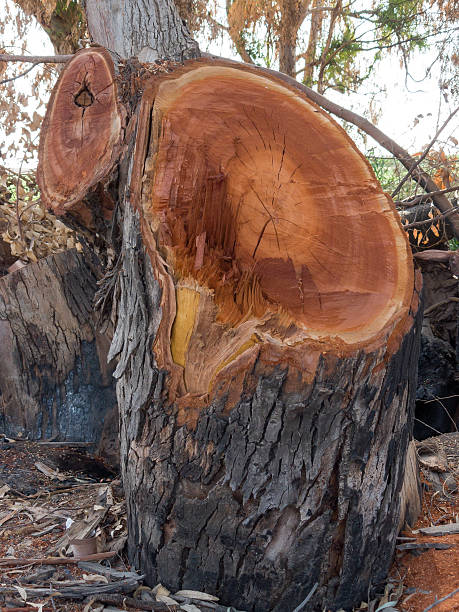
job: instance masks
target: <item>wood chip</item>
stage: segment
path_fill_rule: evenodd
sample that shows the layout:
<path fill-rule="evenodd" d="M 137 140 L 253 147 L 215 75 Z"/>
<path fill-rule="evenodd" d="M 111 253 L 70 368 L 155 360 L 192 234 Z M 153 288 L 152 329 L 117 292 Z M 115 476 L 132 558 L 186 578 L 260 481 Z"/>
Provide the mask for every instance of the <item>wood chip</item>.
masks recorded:
<path fill-rule="evenodd" d="M 64 475 L 60 474 L 58 470 L 54 470 L 42 462 L 39 461 L 34 464 L 37 469 L 41 472 L 48 477 L 52 479 L 56 479 L 60 481 L 63 481 L 67 479 Z"/>
<path fill-rule="evenodd" d="M 203 592 L 192 590 L 180 590 L 173 595 L 175 596 L 179 596 L 191 599 L 195 599 L 203 601 L 211 601 L 215 602 L 219 601 L 219 598 L 210 594 Z"/>

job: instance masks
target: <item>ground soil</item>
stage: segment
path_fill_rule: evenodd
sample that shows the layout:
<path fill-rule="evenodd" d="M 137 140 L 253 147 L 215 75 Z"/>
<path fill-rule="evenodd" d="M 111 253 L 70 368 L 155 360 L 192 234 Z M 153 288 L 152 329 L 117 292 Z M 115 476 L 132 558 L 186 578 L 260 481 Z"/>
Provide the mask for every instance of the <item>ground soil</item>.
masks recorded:
<path fill-rule="evenodd" d="M 48 448 L 30 442 L 5 443 L 0 441 L 0 557 L 46 557 L 65 530 L 66 516 L 78 521 L 96 502 L 98 491 L 108 483 L 115 494 L 115 502 L 122 502 L 122 493 L 118 482 L 99 462 L 85 456 L 80 450 Z M 445 524 L 459 521 L 459 495 L 452 486 L 437 491 L 424 472 L 422 476 L 424 493 L 422 513 L 415 525 L 407 529 L 400 535 L 413 538 L 418 542 L 451 543 L 450 549 L 397 553 L 388 582 L 403 590 L 395 609 L 401 612 L 422 612 L 436 601 L 459 587 L 459 534 L 439 537 L 425 536 L 415 532 L 421 527 Z M 38 567 L 0 567 L 0 581 L 3 585 L 20 584 L 24 577 Z M 74 565 L 56 566 L 53 580 L 81 580 L 83 572 Z M 445 601 L 434 606 L 434 612 L 459 612 L 459 593 Z M 65 612 L 82 612 L 85 603 L 59 600 L 56 609 Z M 36 468 L 36 462 L 43 462 L 60 474 L 61 479 L 51 478 Z M 17 599 L 0 595 L 0 611 L 7 610 L 12 601 L 18 605 Z M 383 600 L 379 599 L 364 605 L 359 610 L 376 610 Z M 37 536 L 37 532 L 56 522 L 55 527 L 49 533 Z M 121 567 L 129 568 L 122 554 L 116 558 Z M 49 509 L 49 516 L 40 517 L 40 509 Z M 111 529 L 110 523 L 102 526 L 108 534 Z M 2 489 L 6 484 L 10 488 L 2 494 Z M 457 474 L 457 465 L 453 464 L 453 472 Z M 392 600 L 389 594 L 385 601 Z M 54 603 L 48 600 L 45 605 Z"/>
<path fill-rule="evenodd" d="M 416 537 L 416 541 L 451 544 L 451 548 L 444 550 L 428 550 L 414 555 L 408 552 L 400 555 L 395 559 L 391 574 L 392 578 L 403 582 L 404 592 L 396 608 L 408 612 L 422 612 L 436 601 L 459 588 L 459 534 L 439 536 L 425 536 L 414 533 L 419 528 L 434 525 L 442 525 L 459 521 L 459 480 L 458 476 L 459 456 L 459 434 L 448 434 L 437 438 L 444 440 L 448 464 L 456 483 L 448 481 L 449 487 L 444 486 L 438 489 L 432 479 L 433 474 L 421 468 L 421 477 L 424 490 L 422 512 L 412 529 L 406 529 L 401 535 L 407 537 Z M 459 612 L 459 592 L 450 598 L 432 608 L 436 612 Z"/>

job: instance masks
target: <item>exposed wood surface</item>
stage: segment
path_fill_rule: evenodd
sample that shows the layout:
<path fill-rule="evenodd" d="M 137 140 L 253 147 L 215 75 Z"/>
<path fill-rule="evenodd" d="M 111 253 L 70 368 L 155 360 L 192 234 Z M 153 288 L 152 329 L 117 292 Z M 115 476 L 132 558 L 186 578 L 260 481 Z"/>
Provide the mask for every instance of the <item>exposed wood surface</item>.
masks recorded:
<path fill-rule="evenodd" d="M 260 76 L 256 69 L 237 68 L 224 62 L 197 60 L 165 77 L 153 78 L 143 97 L 131 190 L 144 219 L 142 231 L 156 269 L 174 269 L 173 290 L 168 275 L 158 272 L 165 296 L 175 290 L 175 302 L 159 334 L 155 349 L 157 364 L 173 371 L 176 364 L 184 368 L 179 394 L 206 394 L 217 385 L 223 371 L 235 367 L 235 363 L 259 353 L 283 361 L 301 360 L 311 375 L 321 349 L 339 352 L 385 342 L 396 326 L 406 321 L 413 288 L 411 254 L 391 200 L 381 190 L 368 164 L 347 136 L 322 110 L 274 77 Z"/>
<path fill-rule="evenodd" d="M 91 48 L 78 51 L 64 68 L 53 91 L 41 131 L 39 159 L 37 177 L 43 203 L 57 214 L 62 214 L 69 210 L 87 194 L 88 190 L 108 175 L 119 156 L 124 124 L 124 110 L 118 100 L 115 79 L 114 66 L 109 53 L 104 48 Z M 113 202 L 100 202 L 103 216 L 111 217 Z M 89 212 L 82 216 L 84 225 L 90 225 Z"/>

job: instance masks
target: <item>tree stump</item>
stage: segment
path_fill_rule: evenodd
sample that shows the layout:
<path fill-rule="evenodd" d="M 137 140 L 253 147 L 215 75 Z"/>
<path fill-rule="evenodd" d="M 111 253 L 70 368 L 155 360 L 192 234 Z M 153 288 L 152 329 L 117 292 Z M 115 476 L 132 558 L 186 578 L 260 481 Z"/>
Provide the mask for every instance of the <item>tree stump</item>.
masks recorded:
<path fill-rule="evenodd" d="M 368 589 L 385 578 L 392 559 L 400 513 L 400 494 L 407 447 L 411 435 L 418 349 L 417 330 L 419 279 L 415 282 L 410 249 L 391 199 L 382 191 L 367 161 L 340 127 L 294 87 L 260 69 L 210 59 L 147 66 L 126 61 L 117 67 L 117 87 L 110 90 L 124 108 L 127 130 L 120 134 L 119 165 L 110 170 L 121 217 L 122 242 L 118 282 L 118 321 L 109 356 L 119 358 L 115 372 L 121 417 L 121 461 L 128 508 L 130 558 L 145 573 L 150 584 L 161 582 L 172 589 L 189 588 L 216 593 L 226 604 L 257 611 L 294 609 L 318 583 L 307 609 L 313 610 L 349 608 L 366 598 Z M 78 61 L 106 62 L 106 51 L 93 49 L 79 52 L 62 72 L 42 131 L 40 182 L 52 208 L 62 192 L 71 204 L 54 207 L 83 219 L 90 193 L 102 193 L 107 187 L 98 170 L 76 165 L 73 173 L 84 172 L 88 193 L 68 193 L 68 181 L 48 183 L 50 174 L 45 151 L 53 149 L 55 108 L 71 106 L 86 135 L 98 129 L 93 116 L 60 92 L 77 90 Z M 87 86 L 94 104 L 98 104 L 96 80 Z M 92 141 L 78 143 L 81 160 Z M 100 138 L 108 145 L 110 139 L 104 131 Z"/>

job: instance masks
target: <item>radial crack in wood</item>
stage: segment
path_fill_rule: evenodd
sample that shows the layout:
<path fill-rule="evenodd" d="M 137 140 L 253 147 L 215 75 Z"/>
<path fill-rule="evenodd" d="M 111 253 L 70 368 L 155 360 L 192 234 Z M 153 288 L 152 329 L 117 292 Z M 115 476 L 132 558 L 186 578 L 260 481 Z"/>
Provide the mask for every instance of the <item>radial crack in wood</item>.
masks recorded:
<path fill-rule="evenodd" d="M 169 286 L 164 299 L 175 293 L 155 350 L 160 365 L 173 372 L 175 364 L 184 369 L 180 393 L 206 395 L 236 362 L 245 369 L 247 357 L 256 353 L 281 362 L 302 362 L 307 373 L 313 374 L 320 350 L 343 352 L 382 344 L 407 317 L 413 289 L 413 271 L 410 252 L 391 199 L 383 193 L 369 165 L 342 129 L 315 105 L 282 82 L 224 62 L 198 60 L 167 77 L 152 80 L 143 97 L 136 159 L 131 187 L 143 216 L 143 234 L 158 273 Z"/>
<path fill-rule="evenodd" d="M 79 51 L 65 66 L 53 91 L 41 132 L 38 173 L 37 177 L 43 202 L 58 215 L 72 210 L 99 181 L 107 176 L 119 157 L 121 143 L 124 137 L 125 111 L 118 98 L 114 67 L 110 54 L 105 49 L 96 47 Z M 111 217 L 111 207 L 104 215 Z"/>

